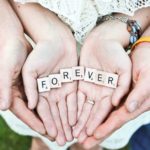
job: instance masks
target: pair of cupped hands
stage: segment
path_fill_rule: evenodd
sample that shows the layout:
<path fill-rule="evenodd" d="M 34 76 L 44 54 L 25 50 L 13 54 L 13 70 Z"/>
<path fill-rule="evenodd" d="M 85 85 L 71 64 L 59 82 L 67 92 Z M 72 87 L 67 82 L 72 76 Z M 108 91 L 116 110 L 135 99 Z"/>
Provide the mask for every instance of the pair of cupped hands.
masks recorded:
<path fill-rule="evenodd" d="M 150 102 L 149 98 L 150 94 L 150 61 L 149 57 L 150 53 L 150 44 L 147 43 L 139 44 L 129 57 L 123 48 L 128 44 L 128 40 L 125 41 L 125 36 L 128 39 L 129 34 L 126 30 L 126 25 L 117 21 L 108 21 L 97 26 L 87 37 L 81 49 L 80 57 L 78 58 L 76 42 L 69 27 L 65 24 L 53 13 L 39 5 L 35 4 L 29 4 L 23 5 L 12 2 L 15 12 L 6 1 L 2 1 L 9 9 L 10 16 L 7 10 L 3 7 L 2 11 L 6 13 L 0 13 L 0 22 L 4 21 L 0 25 L 0 49 L 1 47 L 0 56 L 1 56 L 0 65 L 1 70 L 0 77 L 0 109 L 4 110 L 8 108 L 19 118 L 34 130 L 47 137 L 52 141 L 56 141 L 60 146 L 64 145 L 67 141 L 71 141 L 75 138 L 87 148 L 90 148 L 106 139 L 109 135 L 126 123 L 128 121 L 136 117 L 150 108 Z M 75 81 L 71 83 L 64 83 L 61 88 L 52 90 L 44 93 L 39 93 L 37 87 L 37 78 L 42 78 L 54 73 L 58 73 L 60 69 L 73 67 L 78 65 L 99 70 L 117 74 L 119 75 L 118 85 L 116 89 L 106 87 L 82 81 Z M 33 48 L 25 38 L 24 31 L 36 43 Z M 94 105 L 87 103 L 87 99 L 95 101 Z M 20 17 L 18 19 L 15 13 Z M 2 14 L 5 14 L 5 20 Z M 147 28 L 147 33 L 150 32 Z"/>

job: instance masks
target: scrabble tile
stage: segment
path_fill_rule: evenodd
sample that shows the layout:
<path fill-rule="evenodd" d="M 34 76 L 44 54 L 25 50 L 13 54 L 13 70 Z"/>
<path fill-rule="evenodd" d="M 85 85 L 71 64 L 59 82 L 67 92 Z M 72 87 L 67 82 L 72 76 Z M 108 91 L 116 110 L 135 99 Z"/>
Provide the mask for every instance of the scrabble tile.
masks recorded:
<path fill-rule="evenodd" d="M 37 79 L 38 87 L 39 92 L 42 93 L 40 92 L 45 92 L 50 91 L 50 87 L 49 78 L 47 77 L 43 77 L 45 78 L 41 78 Z"/>
<path fill-rule="evenodd" d="M 72 67 L 73 79 L 74 80 L 83 80 L 84 78 L 84 67 L 80 66 L 76 67 Z"/>
<path fill-rule="evenodd" d="M 62 82 L 65 82 L 63 83 L 68 82 L 72 82 L 73 81 L 73 77 L 72 68 L 67 68 L 69 69 L 60 69 L 60 73 L 62 80 Z"/>
<path fill-rule="evenodd" d="M 106 79 L 104 85 L 105 83 L 105 86 L 112 88 L 116 88 L 117 87 L 118 79 L 118 75 L 116 74 L 110 73 L 106 73 Z"/>
<path fill-rule="evenodd" d="M 59 74 L 51 74 L 53 75 L 49 75 L 50 88 L 60 88 L 61 86 L 61 80 L 62 82 L 61 77 L 61 75 Z"/>
<path fill-rule="evenodd" d="M 107 74 L 103 71 L 98 71 L 97 69 L 96 74 L 95 84 L 101 85 L 105 85 L 106 75 Z"/>
<path fill-rule="evenodd" d="M 96 69 L 86 68 L 84 77 L 84 81 L 90 82 L 94 83 L 96 79 Z"/>

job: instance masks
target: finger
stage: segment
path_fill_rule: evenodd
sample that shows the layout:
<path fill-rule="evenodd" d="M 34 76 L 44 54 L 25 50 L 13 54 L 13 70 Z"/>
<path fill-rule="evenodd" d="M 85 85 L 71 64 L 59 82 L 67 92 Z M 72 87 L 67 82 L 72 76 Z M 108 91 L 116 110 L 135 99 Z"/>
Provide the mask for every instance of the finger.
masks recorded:
<path fill-rule="evenodd" d="M 55 139 L 47 135 L 44 136 L 52 142 L 56 141 L 55 140 Z"/>
<path fill-rule="evenodd" d="M 67 112 L 68 114 L 67 110 L 67 106 L 65 100 L 61 100 L 58 104 L 59 111 L 61 119 L 62 124 L 65 134 L 67 141 L 72 141 L 73 139 L 71 129 L 70 125 L 69 127 L 68 117 Z"/>
<path fill-rule="evenodd" d="M 131 73 L 129 70 L 128 72 L 121 74 L 119 77 L 118 85 L 114 92 L 112 96 L 112 103 L 114 106 L 118 106 L 120 101 L 121 101 L 122 98 L 126 95 L 129 90 L 130 85 L 131 81 Z"/>
<path fill-rule="evenodd" d="M 100 144 L 100 141 L 96 140 L 94 137 L 90 137 L 88 138 L 84 141 L 83 146 L 85 149 L 90 149 L 97 145 L 98 144 Z"/>
<path fill-rule="evenodd" d="M 85 102 L 86 96 L 80 91 L 78 91 L 77 95 L 78 109 L 78 115 L 77 115 L 78 117 L 78 119 L 81 114 L 83 106 Z"/>
<path fill-rule="evenodd" d="M 52 117 L 52 116 L 49 105 L 46 99 L 41 96 L 40 95 L 39 101 L 37 106 L 37 110 L 38 114 L 40 117 L 42 121 L 43 122 L 46 129 L 47 133 L 50 137 L 55 138 L 57 135 L 57 131 L 55 123 Z"/>
<path fill-rule="evenodd" d="M 93 105 L 87 102 L 86 102 L 83 107 L 83 110 L 79 119 L 75 127 L 74 126 L 73 136 L 77 138 L 79 135 L 81 131 L 85 125 L 87 121 L 90 114 L 91 110 L 93 106 Z"/>
<path fill-rule="evenodd" d="M 13 101 L 13 103 L 11 107 L 11 111 L 20 119 L 30 127 L 34 130 L 38 132 L 39 133 L 44 135 L 46 132 L 43 124 L 35 115 L 32 111 L 27 108 L 24 102 L 24 101 L 19 98 L 15 98 Z"/>
<path fill-rule="evenodd" d="M 36 81 L 37 77 L 37 74 L 35 74 L 28 70 L 28 68 L 26 64 L 25 64 L 23 68 L 23 79 L 25 91 L 28 101 L 28 106 L 30 109 L 34 109 L 36 107 L 38 100 L 38 96 L 37 83 L 37 79 Z"/>
<path fill-rule="evenodd" d="M 69 122 L 70 126 L 74 126 L 76 124 L 77 118 L 77 98 L 76 93 L 71 93 L 71 94 L 67 96 L 67 101 L 68 115 Z"/>
<path fill-rule="evenodd" d="M 63 129 L 61 122 L 61 121 L 58 108 L 55 102 L 50 102 L 50 106 L 53 118 L 55 121 L 55 122 L 57 129 L 58 133 L 56 139 L 56 143 L 57 141 L 58 145 L 62 146 L 65 145 L 66 141 L 65 135 Z"/>
<path fill-rule="evenodd" d="M 145 90 L 148 89 L 150 89 L 150 86 L 149 88 L 147 82 L 142 81 L 136 84 L 136 85 L 129 95 L 126 101 L 125 105 L 126 107 L 129 112 L 133 112 L 137 110 L 149 96 L 150 94 L 149 90 Z"/>
<path fill-rule="evenodd" d="M 0 75 L 0 110 L 6 110 L 10 107 L 12 100 L 11 94 L 12 96 L 11 90 L 12 82 L 11 75 L 7 72 L 4 73 L 3 70 Z M 5 76 L 5 80 L 4 78 Z"/>
<path fill-rule="evenodd" d="M 126 111 L 124 111 L 125 109 L 123 111 L 121 110 L 122 108 L 121 109 L 111 114 L 106 121 L 95 130 L 94 135 L 95 138 L 101 141 L 107 137 L 111 134 L 116 130 L 120 128 L 125 122 L 126 124 L 126 122 L 129 117 L 126 116 Z M 125 117 L 122 117 L 123 116 Z"/>
<path fill-rule="evenodd" d="M 78 138 L 78 142 L 81 143 L 83 143 L 86 139 L 88 136 L 86 133 L 86 128 L 84 128 L 80 134 Z"/>
<path fill-rule="evenodd" d="M 104 99 L 99 102 L 101 103 L 96 103 L 94 107 L 92 113 L 91 111 L 91 116 L 88 122 L 90 122 L 87 124 L 87 128 L 86 132 L 88 135 L 89 136 L 93 135 L 93 134 L 96 129 L 104 120 L 107 116 L 111 110 L 112 107 L 111 102 L 111 97 L 108 97 L 104 98 Z"/>

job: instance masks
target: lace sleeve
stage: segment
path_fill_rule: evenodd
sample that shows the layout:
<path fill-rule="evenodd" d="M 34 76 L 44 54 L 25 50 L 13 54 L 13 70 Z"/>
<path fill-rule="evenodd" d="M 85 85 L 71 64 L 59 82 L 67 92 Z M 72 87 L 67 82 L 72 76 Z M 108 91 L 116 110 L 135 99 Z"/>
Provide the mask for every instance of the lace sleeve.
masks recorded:
<path fill-rule="evenodd" d="M 133 15 L 136 10 L 141 8 L 150 6 L 150 0 L 15 0 L 13 1 L 24 3 L 30 2 L 34 2 L 38 3 L 44 7 L 56 13 L 60 18 L 63 22 L 67 23 L 74 32 L 74 37 L 75 35 L 76 40 L 82 43 L 84 39 L 87 35 L 94 27 L 96 24 L 98 18 L 99 20 L 102 16 L 115 12 L 123 13 L 129 15 Z"/>
<path fill-rule="evenodd" d="M 125 14 L 130 15 L 134 15 L 134 12 L 139 9 L 141 8 L 150 6 L 150 0 L 95 0 L 96 6 L 99 14 L 105 15 L 109 13 L 116 12 L 124 13 Z"/>

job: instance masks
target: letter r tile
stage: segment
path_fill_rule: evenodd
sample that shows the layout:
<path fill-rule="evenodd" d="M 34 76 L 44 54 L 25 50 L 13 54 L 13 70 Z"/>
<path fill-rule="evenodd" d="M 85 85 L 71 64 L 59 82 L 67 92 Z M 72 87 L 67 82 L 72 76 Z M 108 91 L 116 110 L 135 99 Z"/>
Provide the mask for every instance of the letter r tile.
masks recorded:
<path fill-rule="evenodd" d="M 73 77 L 72 68 L 67 68 L 69 69 L 60 69 L 60 73 L 62 80 L 62 82 L 72 82 L 73 81 Z"/>
<path fill-rule="evenodd" d="M 106 86 L 112 88 L 116 88 L 118 83 L 118 75 L 116 74 L 110 73 L 106 73 L 105 87 Z"/>

